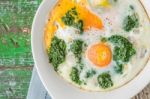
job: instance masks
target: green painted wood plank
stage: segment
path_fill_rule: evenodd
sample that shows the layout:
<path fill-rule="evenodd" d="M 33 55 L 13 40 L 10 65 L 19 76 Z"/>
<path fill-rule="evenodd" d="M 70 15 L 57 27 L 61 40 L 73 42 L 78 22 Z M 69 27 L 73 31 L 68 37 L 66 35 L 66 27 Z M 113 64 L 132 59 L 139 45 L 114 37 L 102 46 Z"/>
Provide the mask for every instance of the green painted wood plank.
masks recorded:
<path fill-rule="evenodd" d="M 27 92 L 29 85 L 30 78 L 31 74 L 31 70 L 29 69 L 30 70 L 24 69 L 25 70 L 20 69 L 16 70 L 9 69 L 1 71 L 0 72 L 0 99 L 25 99 L 27 94 Z"/>
<path fill-rule="evenodd" d="M 34 14 L 41 0 L 0 0 L 0 13 L 1 11 L 0 15 L 1 23 L 3 24 L 7 24 L 5 25 L 9 28 L 10 27 L 28 27 L 30 28 Z"/>
<path fill-rule="evenodd" d="M 30 42 L 31 42 L 30 38 L 30 34 L 19 33 L 15 34 L 17 33 L 11 33 L 7 34 L 1 34 L 0 39 L 0 52 L 3 52 L 1 53 L 0 54 L 0 65 L 10 66 L 21 65 L 19 66 L 23 65 L 21 66 L 31 65 L 29 66 L 33 65 L 33 61 L 31 51 L 31 46 Z"/>
<path fill-rule="evenodd" d="M 31 70 L 33 63 L 34 65 L 31 52 L 30 35 L 31 27 L 33 19 L 35 12 L 41 1 L 42 0 L 0 0 L 0 99 L 25 99 L 26 97 L 30 79 L 31 77 Z"/>
<path fill-rule="evenodd" d="M 22 65 L 24 66 L 29 65 L 33 65 L 33 61 L 31 53 L 30 34 L 32 21 L 36 10 L 39 5 L 41 1 L 42 0 L 0 0 L 0 53 L 0 65 L 8 66 L 17 65 Z"/>

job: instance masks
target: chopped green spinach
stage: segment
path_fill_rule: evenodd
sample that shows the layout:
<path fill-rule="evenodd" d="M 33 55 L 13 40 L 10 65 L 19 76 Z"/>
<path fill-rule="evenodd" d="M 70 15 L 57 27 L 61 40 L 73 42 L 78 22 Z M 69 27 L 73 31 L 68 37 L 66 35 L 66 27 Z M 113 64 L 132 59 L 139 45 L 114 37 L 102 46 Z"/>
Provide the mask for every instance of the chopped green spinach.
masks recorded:
<path fill-rule="evenodd" d="M 134 10 L 134 6 L 133 5 L 129 5 L 129 8 L 132 10 Z"/>
<path fill-rule="evenodd" d="M 79 86 L 82 82 L 80 79 L 79 74 L 79 70 L 75 67 L 73 67 L 71 71 L 70 76 L 71 80 L 77 84 L 79 84 Z"/>
<path fill-rule="evenodd" d="M 49 61 L 53 66 L 56 71 L 57 71 L 58 66 L 65 61 L 66 53 L 66 44 L 64 40 L 60 39 L 55 36 L 54 37 L 52 40 L 51 45 L 48 51 Z"/>
<path fill-rule="evenodd" d="M 74 55 L 76 59 L 76 63 L 75 67 L 79 69 L 80 73 L 83 69 L 84 67 L 83 61 L 82 63 L 82 58 L 83 46 L 85 45 L 83 41 L 79 39 L 75 39 L 77 40 L 74 40 L 70 46 L 70 50 Z"/>
<path fill-rule="evenodd" d="M 136 54 L 136 52 L 135 48 L 134 48 L 132 43 L 126 38 L 123 37 L 119 35 L 114 35 L 110 37 L 109 36 L 108 41 L 109 41 L 115 45 L 113 52 L 113 59 L 116 63 L 115 70 L 116 72 L 122 74 L 123 72 L 123 68 L 124 70 L 123 64 L 127 62 L 131 59 L 132 56 Z"/>
<path fill-rule="evenodd" d="M 94 76 L 96 73 L 96 71 L 94 70 L 90 70 L 88 71 L 87 71 L 85 76 L 86 78 L 90 78 Z"/>
<path fill-rule="evenodd" d="M 62 22 L 66 25 L 71 26 L 80 30 L 80 34 L 84 33 L 83 32 L 83 20 L 79 19 L 78 17 L 78 13 L 75 7 L 67 11 L 65 15 L 61 18 Z"/>
<path fill-rule="evenodd" d="M 77 64 L 81 71 L 82 69 L 83 71 L 84 65 L 82 62 L 83 61 L 79 61 L 78 63 L 77 61 Z"/>
<path fill-rule="evenodd" d="M 79 31 L 80 29 L 80 34 L 84 33 L 83 32 L 83 20 L 78 20 L 75 24 L 74 22 L 74 27 L 78 29 Z"/>
<path fill-rule="evenodd" d="M 106 89 L 113 86 L 113 81 L 111 79 L 111 75 L 107 72 L 100 74 L 97 79 L 100 87 L 103 87 L 101 88 Z"/>
<path fill-rule="evenodd" d="M 124 73 L 123 72 L 124 67 L 123 64 L 116 62 L 116 66 L 114 68 L 115 72 L 120 74 Z"/>
<path fill-rule="evenodd" d="M 101 40 L 101 42 L 107 42 L 107 38 L 105 37 L 103 37 L 99 40 Z"/>
<path fill-rule="evenodd" d="M 114 0 L 112 1 L 117 2 L 119 0 Z"/>
<path fill-rule="evenodd" d="M 124 20 L 123 21 L 123 29 L 128 32 L 132 30 L 134 28 L 138 27 L 139 25 L 139 18 L 137 13 L 134 13 L 131 15 L 126 16 Z M 132 6 L 131 7 L 132 9 Z"/>
<path fill-rule="evenodd" d="M 108 38 L 108 40 L 114 44 L 115 44 L 115 47 L 113 53 L 113 58 L 115 61 L 128 62 L 135 53 L 136 55 L 136 51 L 135 48 L 134 48 L 132 43 L 131 42 L 130 43 L 128 39 L 118 35 L 114 35 Z"/>
<path fill-rule="evenodd" d="M 71 52 L 72 51 L 76 58 L 78 63 L 81 63 L 82 55 L 84 42 L 82 40 L 78 39 L 76 40 L 74 40 L 70 47 Z"/>

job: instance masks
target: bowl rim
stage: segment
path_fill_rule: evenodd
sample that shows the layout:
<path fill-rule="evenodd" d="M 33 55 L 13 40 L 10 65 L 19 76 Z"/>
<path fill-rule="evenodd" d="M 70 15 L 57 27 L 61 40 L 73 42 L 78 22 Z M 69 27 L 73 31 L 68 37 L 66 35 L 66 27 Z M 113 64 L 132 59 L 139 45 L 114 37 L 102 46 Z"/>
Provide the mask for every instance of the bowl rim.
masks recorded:
<path fill-rule="evenodd" d="M 44 48 L 43 50 L 44 45 L 42 44 L 43 36 L 43 32 L 41 34 L 40 31 L 45 31 L 43 30 L 46 24 L 45 19 L 47 19 L 50 11 L 58 0 L 43 0 L 38 9 L 35 15 L 34 20 L 32 25 L 31 36 L 31 41 L 32 51 L 33 57 L 37 71 L 42 82 L 46 89 L 53 99 L 63 99 L 62 97 L 65 96 L 64 99 L 68 99 L 70 97 L 74 97 L 72 99 L 82 98 L 83 99 L 92 99 L 93 95 L 95 99 L 102 98 L 110 98 L 115 97 L 113 98 L 117 99 L 120 97 L 123 99 L 131 98 L 132 97 L 142 90 L 150 81 L 150 77 L 146 76 L 149 74 L 150 70 L 150 59 L 144 68 L 140 73 L 139 75 L 138 75 L 132 80 L 123 86 L 121 87 L 108 92 L 86 92 L 82 91 L 79 89 L 72 87 L 72 85 L 70 85 L 65 81 L 61 81 L 61 79 L 62 80 L 55 72 L 52 68 L 50 69 L 49 65 L 47 65 L 48 61 L 45 57 L 46 55 Z M 52 75 L 55 75 L 55 78 L 51 76 L 52 79 L 48 79 L 50 76 L 51 75 L 47 75 L 48 73 L 50 74 L 50 72 L 54 74 Z M 63 91 L 64 90 L 59 88 L 60 87 L 65 88 L 67 92 Z M 56 88 L 54 87 L 58 85 L 58 88 Z M 41 65 L 43 65 L 47 68 L 45 68 Z M 74 91 L 74 94 L 71 94 L 71 92 L 73 93 Z M 54 80 L 52 83 L 51 80 Z M 60 80 L 61 84 L 59 84 Z M 80 94 L 84 94 L 83 96 Z M 143 5 L 142 1 L 141 4 Z M 44 60 L 41 62 L 39 61 Z M 48 69 L 49 69 L 51 70 L 47 70 Z M 70 90 L 72 89 L 73 91 Z M 50 5 L 51 3 L 51 7 Z M 39 54 L 40 52 L 40 56 Z M 45 66 L 46 64 L 47 66 Z M 69 86 L 69 90 L 68 88 Z M 66 96 L 70 96 L 68 97 Z M 42 20 L 39 20 L 40 19 Z M 45 59 L 42 59 L 43 58 Z"/>

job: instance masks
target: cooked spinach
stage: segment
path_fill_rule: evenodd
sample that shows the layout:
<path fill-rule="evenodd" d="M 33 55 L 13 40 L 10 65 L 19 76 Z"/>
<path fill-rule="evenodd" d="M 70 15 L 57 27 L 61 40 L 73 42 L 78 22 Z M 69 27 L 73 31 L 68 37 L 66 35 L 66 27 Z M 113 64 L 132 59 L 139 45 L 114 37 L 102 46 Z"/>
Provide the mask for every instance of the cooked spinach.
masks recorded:
<path fill-rule="evenodd" d="M 99 40 L 101 40 L 101 42 L 107 42 L 107 38 L 105 37 L 103 37 Z"/>
<path fill-rule="evenodd" d="M 134 6 L 133 5 L 129 5 L 129 8 L 132 10 L 134 10 Z"/>
<path fill-rule="evenodd" d="M 113 59 L 116 61 L 128 62 L 132 56 L 136 53 L 135 49 L 131 46 L 126 45 L 122 47 L 115 47 L 113 53 L 114 51 L 113 55 Z"/>
<path fill-rule="evenodd" d="M 65 44 L 64 40 L 57 38 L 59 37 L 54 36 L 54 38 L 52 40 L 51 45 L 48 52 L 49 60 L 49 61 L 53 66 L 56 71 L 57 71 L 58 66 L 65 61 L 66 53 L 66 42 Z"/>
<path fill-rule="evenodd" d="M 71 71 L 70 76 L 71 80 L 77 84 L 79 84 L 80 86 L 81 82 L 79 75 L 80 74 L 78 69 L 75 67 L 73 67 Z"/>
<path fill-rule="evenodd" d="M 122 64 L 118 62 L 116 62 L 116 66 L 114 68 L 115 72 L 120 74 L 124 73 L 123 72 L 124 67 L 123 64 Z"/>
<path fill-rule="evenodd" d="M 81 62 L 83 61 L 79 61 L 78 63 L 77 61 L 77 66 L 81 69 L 79 70 L 83 70 L 84 66 L 85 65 Z"/>
<path fill-rule="evenodd" d="M 112 1 L 117 2 L 119 0 L 114 0 Z"/>
<path fill-rule="evenodd" d="M 138 13 L 134 13 L 131 15 L 129 15 L 124 18 L 123 23 L 123 29 L 128 32 L 132 30 L 134 28 L 138 27 L 139 25 L 139 18 L 137 14 Z M 132 6 L 131 7 L 132 9 Z"/>
<path fill-rule="evenodd" d="M 85 76 L 86 78 L 90 78 L 94 76 L 96 73 L 96 71 L 94 70 L 90 70 L 88 71 L 87 71 Z"/>
<path fill-rule="evenodd" d="M 111 75 L 107 72 L 100 74 L 97 79 L 100 87 L 103 87 L 101 88 L 106 89 L 113 86 L 113 83 L 111 79 Z"/>
<path fill-rule="evenodd" d="M 83 20 L 77 20 L 79 21 L 75 22 L 73 26 L 79 30 L 80 30 L 80 34 L 84 33 L 83 32 Z"/>
<path fill-rule="evenodd" d="M 70 47 L 71 52 L 72 51 L 76 58 L 78 63 L 82 62 L 81 61 L 83 49 L 84 42 L 82 40 L 78 39 L 76 40 L 74 40 Z"/>
<path fill-rule="evenodd" d="M 124 67 L 123 65 L 130 60 L 132 56 L 136 54 L 136 51 L 133 45 L 128 39 L 123 37 L 119 35 L 114 35 L 110 37 L 109 36 L 108 41 L 109 41 L 115 45 L 114 49 L 113 50 L 113 59 L 116 63 L 116 67 L 115 65 L 114 69 L 116 72 L 117 73 L 118 73 L 122 74 L 123 72 Z"/>
<path fill-rule="evenodd" d="M 84 33 L 83 32 L 83 20 L 79 19 L 78 17 L 78 13 L 75 7 L 73 8 L 72 8 L 66 12 L 66 14 L 61 18 L 62 22 L 66 25 L 71 26 L 80 30 L 80 34 Z"/>
<path fill-rule="evenodd" d="M 115 47 L 113 53 L 113 58 L 115 61 L 128 62 L 135 53 L 136 55 L 136 51 L 135 48 L 134 48 L 132 43 L 130 42 L 129 41 L 129 40 L 121 36 L 117 35 L 114 35 L 108 38 L 108 39 L 111 43 L 115 44 Z"/>

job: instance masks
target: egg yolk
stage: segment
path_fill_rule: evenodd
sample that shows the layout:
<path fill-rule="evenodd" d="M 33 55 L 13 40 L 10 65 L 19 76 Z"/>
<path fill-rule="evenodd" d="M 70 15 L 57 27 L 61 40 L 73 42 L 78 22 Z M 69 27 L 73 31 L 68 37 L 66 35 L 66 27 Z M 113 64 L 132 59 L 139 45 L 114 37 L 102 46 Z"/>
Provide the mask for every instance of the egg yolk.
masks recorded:
<path fill-rule="evenodd" d="M 109 0 L 93 0 L 93 5 L 96 6 L 109 7 L 110 7 L 110 5 Z"/>
<path fill-rule="evenodd" d="M 105 67 L 111 62 L 112 56 L 111 50 L 108 45 L 101 43 L 97 43 L 99 44 L 96 44 L 89 48 L 89 50 L 87 52 L 87 56 L 90 61 L 94 64 L 99 67 Z"/>

